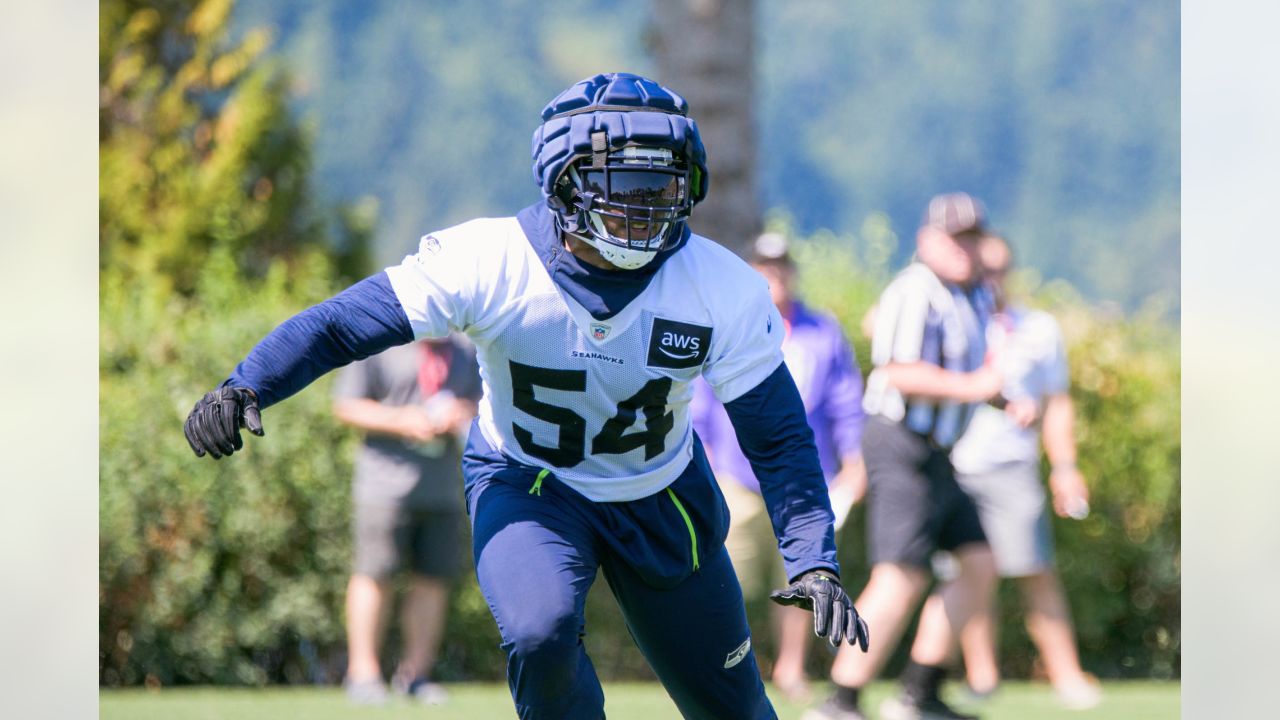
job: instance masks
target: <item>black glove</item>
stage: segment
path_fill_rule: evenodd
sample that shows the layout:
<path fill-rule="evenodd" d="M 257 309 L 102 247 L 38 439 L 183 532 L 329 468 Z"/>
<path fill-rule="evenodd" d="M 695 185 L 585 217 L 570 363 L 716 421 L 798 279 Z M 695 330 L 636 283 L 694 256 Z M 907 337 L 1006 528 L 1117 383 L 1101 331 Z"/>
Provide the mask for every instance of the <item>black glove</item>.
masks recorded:
<path fill-rule="evenodd" d="M 264 435 L 256 394 L 248 388 L 224 385 L 207 394 L 195 404 L 184 425 L 184 433 L 190 446 L 199 458 L 208 453 L 216 460 L 244 447 L 239 428 L 245 427 L 252 433 L 259 436 Z"/>
<path fill-rule="evenodd" d="M 833 646 L 838 647 L 843 639 L 848 641 L 850 645 L 858 645 L 865 653 L 869 646 L 869 633 L 867 624 L 859 615 L 836 576 L 826 570 L 812 570 L 802 574 L 785 589 L 774 591 L 769 598 L 781 605 L 793 605 L 813 611 L 815 634 L 820 637 L 826 637 Z"/>

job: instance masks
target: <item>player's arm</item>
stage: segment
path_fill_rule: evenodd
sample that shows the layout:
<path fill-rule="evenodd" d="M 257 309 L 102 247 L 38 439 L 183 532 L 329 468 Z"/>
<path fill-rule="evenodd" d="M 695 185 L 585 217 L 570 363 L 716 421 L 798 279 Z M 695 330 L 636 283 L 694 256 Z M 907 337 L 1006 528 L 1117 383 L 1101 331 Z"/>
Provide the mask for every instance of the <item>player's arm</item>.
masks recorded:
<path fill-rule="evenodd" d="M 410 441 L 425 442 L 432 440 L 439 434 L 447 431 L 429 416 L 420 405 L 393 406 L 366 398 L 339 398 L 333 403 L 334 416 L 341 422 L 369 434 L 382 435 Z"/>
<path fill-rule="evenodd" d="M 985 366 L 973 372 L 950 371 L 923 360 L 925 347 L 930 340 L 928 333 L 928 321 L 933 312 L 930 303 L 931 294 L 927 286 L 915 285 L 920 282 L 912 276 L 899 276 L 882 295 L 874 314 L 872 340 L 872 361 L 889 383 L 905 396 L 961 402 L 983 402 L 999 395 L 1003 380 L 994 368 Z"/>
<path fill-rule="evenodd" d="M 445 336 L 451 329 L 464 329 L 489 307 L 475 301 L 477 297 L 495 298 L 483 284 L 486 275 L 479 262 L 488 255 L 474 243 L 465 242 L 474 228 L 461 227 L 422 237 L 418 251 L 400 263 L 353 285 L 345 291 L 285 321 L 260 342 L 220 386 L 197 403 L 183 428 L 190 444 L 198 456 L 208 453 L 218 458 L 241 448 L 240 427 L 259 435 L 263 434 L 259 411 L 294 394 L 326 372 L 417 338 Z"/>
<path fill-rule="evenodd" d="M 1003 383 L 1000 373 L 992 366 L 986 365 L 972 372 L 960 372 L 947 370 L 933 364 L 921 361 L 909 362 L 893 362 L 884 367 L 889 383 L 907 396 L 962 402 L 983 402 L 998 396 Z"/>
<path fill-rule="evenodd" d="M 740 446 L 758 481 L 779 545 L 790 585 L 770 596 L 776 602 L 813 610 L 815 633 L 838 645 L 843 639 L 867 649 L 868 631 L 839 582 L 831 507 L 811 428 L 808 424 L 803 401 L 782 357 L 783 320 L 772 302 L 762 277 L 753 271 L 743 272 L 741 291 L 722 312 L 726 321 L 712 341 L 713 350 L 702 374 L 724 405 Z"/>
<path fill-rule="evenodd" d="M 838 574 L 832 515 L 824 477 L 818 458 L 813 433 L 807 422 L 802 399 L 785 364 L 780 365 L 755 388 L 724 405 L 739 442 L 757 478 L 777 536 L 788 578 L 795 578 L 809 570 L 824 569 Z"/>
<path fill-rule="evenodd" d="M 1051 467 L 1049 483 L 1055 511 L 1060 516 L 1082 519 L 1088 515 L 1089 510 L 1087 485 L 1076 465 L 1077 450 L 1074 435 L 1074 405 L 1069 393 L 1061 392 L 1050 396 L 1047 400 L 1043 419 L 1042 438 L 1045 451 Z"/>
<path fill-rule="evenodd" d="M 211 455 L 216 459 L 240 449 L 243 444 L 239 431 L 242 427 L 257 435 L 263 435 L 260 410 L 289 397 L 329 371 L 396 345 L 412 341 L 414 332 L 385 271 L 354 284 L 345 291 L 286 320 L 259 342 L 221 385 L 196 403 L 183 429 L 196 456 Z"/>
<path fill-rule="evenodd" d="M 753 389 L 724 405 L 741 446 L 757 478 L 776 534 L 790 586 L 771 595 L 777 603 L 802 606 L 813 611 L 816 635 L 825 636 L 837 647 L 844 639 L 865 649 L 869 643 L 867 627 L 857 613 L 839 581 L 832 512 L 811 429 L 807 422 L 802 399 L 785 364 L 779 364 L 772 374 Z"/>
<path fill-rule="evenodd" d="M 1052 319 L 1042 315 L 1053 338 L 1052 355 L 1039 363 L 1040 369 L 1045 373 L 1047 394 L 1041 430 L 1043 446 L 1051 467 L 1049 482 L 1055 512 L 1061 516 L 1082 519 L 1088 516 L 1089 509 L 1087 485 L 1076 465 L 1077 451 L 1075 436 L 1075 409 L 1069 390 L 1070 383 L 1065 346 L 1060 329 Z"/>

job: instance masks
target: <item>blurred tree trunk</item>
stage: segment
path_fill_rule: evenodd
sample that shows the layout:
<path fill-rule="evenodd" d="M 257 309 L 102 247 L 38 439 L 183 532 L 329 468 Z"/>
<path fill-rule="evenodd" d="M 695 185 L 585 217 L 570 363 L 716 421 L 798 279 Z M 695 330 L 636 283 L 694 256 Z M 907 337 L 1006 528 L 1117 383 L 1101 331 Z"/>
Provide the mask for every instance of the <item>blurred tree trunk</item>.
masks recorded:
<path fill-rule="evenodd" d="M 658 66 L 658 81 L 685 96 L 707 147 L 711 182 L 708 197 L 693 212 L 691 227 L 744 256 L 761 227 L 756 160 L 754 37 L 755 0 L 652 0 L 652 16 L 646 40 Z"/>

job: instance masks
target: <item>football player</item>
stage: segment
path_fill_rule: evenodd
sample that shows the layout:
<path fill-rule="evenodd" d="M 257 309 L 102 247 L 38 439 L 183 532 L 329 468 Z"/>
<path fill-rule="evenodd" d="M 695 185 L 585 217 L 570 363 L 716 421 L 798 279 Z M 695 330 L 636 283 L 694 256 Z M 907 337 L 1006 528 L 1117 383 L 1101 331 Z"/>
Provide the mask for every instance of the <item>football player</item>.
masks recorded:
<path fill-rule="evenodd" d="M 689 420 L 690 382 L 701 374 L 725 405 L 762 488 L 790 583 L 773 599 L 813 610 L 815 632 L 833 644 L 868 645 L 868 632 L 839 581 L 829 499 L 805 410 L 780 350 L 785 328 L 762 277 L 727 249 L 688 230 L 687 218 L 709 189 L 705 149 L 682 96 L 646 78 L 618 73 L 590 77 L 549 102 L 533 138 L 533 173 L 543 199 L 512 217 L 475 220 L 421 237 L 416 254 L 286 321 L 262 340 L 221 384 L 197 403 L 184 427 L 194 453 L 218 458 L 242 449 L 241 428 L 263 435 L 261 411 L 305 387 L 325 372 L 399 344 L 460 330 L 476 344 L 484 389 L 462 464 L 477 576 L 508 655 L 507 677 L 519 717 L 596 720 L 604 716 L 602 688 L 583 646 L 585 597 L 602 570 L 637 644 L 685 718 L 775 718 L 755 664 L 740 588 L 724 547 L 728 511 Z"/>

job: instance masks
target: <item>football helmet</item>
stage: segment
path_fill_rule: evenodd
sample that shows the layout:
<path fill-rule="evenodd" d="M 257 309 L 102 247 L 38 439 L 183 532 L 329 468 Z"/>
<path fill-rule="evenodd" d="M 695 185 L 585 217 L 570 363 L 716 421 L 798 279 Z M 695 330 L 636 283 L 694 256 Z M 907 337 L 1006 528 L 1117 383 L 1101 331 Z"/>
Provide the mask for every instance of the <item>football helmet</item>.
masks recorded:
<path fill-rule="evenodd" d="M 708 185 L 705 151 L 695 123 L 687 117 L 687 102 L 677 94 L 646 78 L 626 73 L 614 73 L 585 79 L 554 98 L 542 111 L 543 123 L 533 135 L 533 172 L 547 204 L 555 216 L 558 228 L 594 246 L 609 263 L 624 269 L 641 268 L 683 235 L 685 223 L 694 205 L 705 197 Z"/>

